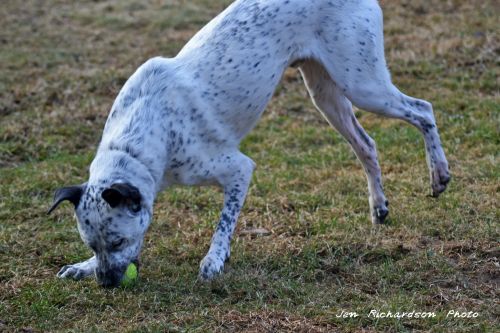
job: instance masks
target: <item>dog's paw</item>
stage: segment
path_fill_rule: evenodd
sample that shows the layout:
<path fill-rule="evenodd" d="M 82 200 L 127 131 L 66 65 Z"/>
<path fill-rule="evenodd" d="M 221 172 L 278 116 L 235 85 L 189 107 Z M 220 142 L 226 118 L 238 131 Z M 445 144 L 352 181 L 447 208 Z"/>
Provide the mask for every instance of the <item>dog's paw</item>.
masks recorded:
<path fill-rule="evenodd" d="M 441 193 L 445 191 L 449 182 L 451 179 L 451 177 L 446 164 L 441 165 L 443 166 L 437 167 L 433 171 L 431 175 L 432 179 L 432 196 L 434 197 L 438 197 Z"/>
<path fill-rule="evenodd" d="M 385 203 L 374 207 L 372 211 L 372 223 L 375 224 L 382 224 L 386 221 L 385 220 L 389 213 L 389 209 L 388 208 L 389 203 L 386 199 Z"/>
<path fill-rule="evenodd" d="M 78 280 L 82 279 L 89 275 L 87 271 L 80 268 L 76 267 L 76 265 L 66 265 L 57 273 L 57 277 L 60 278 L 67 278 L 71 279 Z"/>
<path fill-rule="evenodd" d="M 224 266 L 224 261 L 214 256 L 207 254 L 200 264 L 200 269 L 198 277 L 200 281 L 210 281 L 221 273 L 222 273 Z"/>
<path fill-rule="evenodd" d="M 88 260 L 80 263 L 69 265 L 64 266 L 57 274 L 57 278 L 67 278 L 71 279 L 78 280 L 82 279 L 93 274 L 95 267 L 95 260 L 96 259 L 92 258 Z"/>

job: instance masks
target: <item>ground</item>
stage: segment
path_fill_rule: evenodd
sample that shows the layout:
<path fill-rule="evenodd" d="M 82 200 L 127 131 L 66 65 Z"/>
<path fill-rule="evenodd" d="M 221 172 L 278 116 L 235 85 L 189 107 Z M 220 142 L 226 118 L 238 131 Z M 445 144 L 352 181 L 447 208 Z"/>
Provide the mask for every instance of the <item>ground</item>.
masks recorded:
<path fill-rule="evenodd" d="M 210 284 L 197 283 L 198 264 L 207 250 L 222 202 L 222 193 L 215 188 L 171 188 L 157 198 L 154 220 L 146 237 L 139 283 L 131 289 L 102 290 L 92 278 L 79 282 L 60 280 L 54 276 L 63 265 L 87 259 L 91 254 L 79 238 L 71 207 L 68 203 L 49 217 L 46 213 L 56 187 L 85 182 L 105 120 L 117 91 L 136 68 L 153 55 L 174 56 L 194 32 L 231 2 L 227 0 L 22 1 L 4 0 L 0 9 L 0 247 L 0 331 L 198 331 L 311 331 L 377 331 L 499 331 L 499 274 L 500 128 L 498 3 L 492 0 L 418 0 L 380 1 L 384 11 L 387 58 L 394 82 L 407 94 L 432 101 L 453 177 L 449 190 L 438 199 L 431 198 L 422 138 L 417 130 L 401 122 L 355 111 L 361 122 L 377 143 L 391 211 L 387 226 L 371 227 L 366 182 L 362 169 L 346 142 L 334 132 L 313 108 L 297 70 L 287 71 L 260 124 L 242 144 L 242 151 L 254 159 L 258 166 L 233 242 L 232 257 L 224 276 Z M 373 309 L 385 312 L 435 311 L 436 318 L 382 319 L 366 315 Z M 478 312 L 478 318 L 447 318 L 449 310 Z M 357 318 L 344 319 L 335 317 L 342 310 L 359 313 Z"/>

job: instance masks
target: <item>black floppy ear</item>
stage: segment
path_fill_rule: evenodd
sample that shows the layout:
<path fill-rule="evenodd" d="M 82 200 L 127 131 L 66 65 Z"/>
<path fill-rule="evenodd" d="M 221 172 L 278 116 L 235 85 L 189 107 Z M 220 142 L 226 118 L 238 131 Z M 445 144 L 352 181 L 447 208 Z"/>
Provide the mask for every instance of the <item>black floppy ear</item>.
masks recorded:
<path fill-rule="evenodd" d="M 81 197 L 86 187 L 86 183 L 81 185 L 71 186 L 60 188 L 55 191 L 53 203 L 49 210 L 48 209 L 47 214 L 49 214 L 58 207 L 60 203 L 66 200 L 70 201 L 76 207 L 78 206 Z"/>
<path fill-rule="evenodd" d="M 140 210 L 141 200 L 141 196 L 139 190 L 135 187 L 127 183 L 117 183 L 112 185 L 108 188 L 103 191 L 101 195 L 104 200 L 113 208 L 114 208 L 121 204 L 124 204 L 129 207 L 132 211 L 137 212 Z"/>

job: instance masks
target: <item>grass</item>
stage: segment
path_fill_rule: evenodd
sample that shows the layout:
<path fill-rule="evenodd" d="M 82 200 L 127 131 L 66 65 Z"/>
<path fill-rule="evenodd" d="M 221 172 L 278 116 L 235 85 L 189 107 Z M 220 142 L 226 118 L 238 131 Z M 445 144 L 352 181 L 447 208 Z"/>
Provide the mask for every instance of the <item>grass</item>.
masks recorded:
<path fill-rule="evenodd" d="M 242 148 L 258 165 L 233 243 L 231 261 L 224 276 L 208 285 L 196 282 L 198 265 L 208 247 L 222 201 L 221 192 L 214 188 L 172 188 L 161 194 L 155 206 L 155 217 L 145 241 L 140 283 L 131 290 L 103 290 L 91 279 L 78 282 L 55 279 L 59 267 L 89 258 L 90 253 L 80 240 L 69 204 L 48 218 L 45 214 L 55 187 L 84 182 L 110 106 L 122 84 L 141 63 L 155 55 L 174 56 L 192 34 L 228 4 L 229 0 L 163 1 L 20 1 L 6 0 L 0 8 L 0 150 L 0 331 L 199 331 L 367 331 L 427 331 L 499 331 L 499 305 L 500 136 L 498 7 L 494 1 L 462 0 L 380 1 L 384 9 L 387 57 L 394 81 L 406 93 L 432 101 L 454 178 L 447 193 L 437 200 L 430 198 L 422 138 L 416 130 L 400 122 L 357 111 L 360 121 L 378 144 L 387 195 L 391 203 L 389 224 L 376 229 L 370 225 L 366 183 L 363 171 L 347 144 L 314 110 L 297 71 L 288 70 L 260 124 L 242 144 Z M 372 308 L 382 311 L 414 311 L 436 312 L 435 319 L 379 319 L 366 316 Z M 475 311 L 480 316 L 472 319 L 446 318 L 448 310 Z M 360 313 L 359 318 L 341 319 L 335 315 L 341 310 Z M 262 237 L 247 231 L 262 227 L 271 233 Z"/>

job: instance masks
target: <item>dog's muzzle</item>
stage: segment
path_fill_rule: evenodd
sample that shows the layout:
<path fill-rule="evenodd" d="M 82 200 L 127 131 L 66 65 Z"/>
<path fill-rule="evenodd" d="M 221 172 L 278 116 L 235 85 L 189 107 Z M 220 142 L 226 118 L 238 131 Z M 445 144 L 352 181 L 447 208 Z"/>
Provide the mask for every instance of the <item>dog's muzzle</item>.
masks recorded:
<path fill-rule="evenodd" d="M 98 266 L 95 270 L 95 274 L 97 282 L 100 286 L 107 288 L 119 287 L 129 263 L 121 265 L 112 265 Z M 140 261 L 138 258 L 131 261 L 132 264 L 133 262 L 139 271 L 140 265 Z"/>
<path fill-rule="evenodd" d="M 110 288 L 119 286 L 125 272 L 127 266 L 112 267 L 106 269 L 96 268 L 95 272 L 97 283 L 101 286 L 106 288 Z"/>

